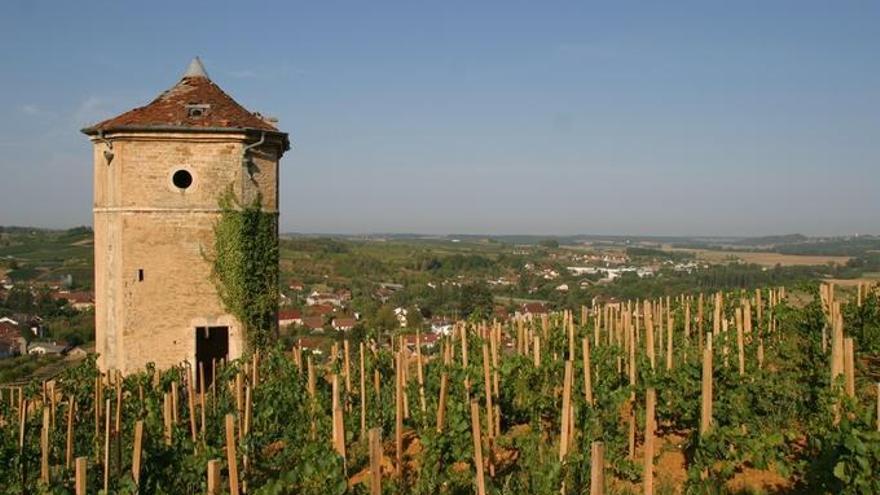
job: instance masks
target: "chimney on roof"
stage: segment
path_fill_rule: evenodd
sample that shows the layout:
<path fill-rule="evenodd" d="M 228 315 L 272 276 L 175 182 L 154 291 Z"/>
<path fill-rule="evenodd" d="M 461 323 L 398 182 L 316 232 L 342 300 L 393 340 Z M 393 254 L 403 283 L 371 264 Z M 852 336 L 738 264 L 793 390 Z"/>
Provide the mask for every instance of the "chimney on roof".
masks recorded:
<path fill-rule="evenodd" d="M 210 79 L 199 57 L 195 57 L 190 63 L 186 71 L 183 76 L 184 78 L 191 77 L 200 77 L 211 80 Z"/>

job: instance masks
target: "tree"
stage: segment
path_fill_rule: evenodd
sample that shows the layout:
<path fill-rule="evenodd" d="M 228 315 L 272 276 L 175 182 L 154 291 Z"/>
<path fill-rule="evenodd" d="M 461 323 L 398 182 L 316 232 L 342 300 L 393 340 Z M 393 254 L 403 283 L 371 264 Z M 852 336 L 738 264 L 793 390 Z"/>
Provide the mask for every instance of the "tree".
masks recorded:
<path fill-rule="evenodd" d="M 407 311 L 406 318 L 407 328 L 412 329 L 420 329 L 424 324 L 424 318 L 421 312 L 418 308 L 414 307 L 410 307 Z"/>
<path fill-rule="evenodd" d="M 459 295 L 459 307 L 462 317 L 466 318 L 472 316 L 480 318 L 490 318 L 493 312 L 494 304 L 492 295 L 487 285 L 483 282 L 473 282 L 462 286 Z"/>
<path fill-rule="evenodd" d="M 399 322 L 390 305 L 383 305 L 374 315 L 369 325 L 377 341 L 381 341 L 382 337 L 399 326 Z"/>
<path fill-rule="evenodd" d="M 547 239 L 539 242 L 539 246 L 550 248 L 558 248 L 559 244 L 558 240 L 554 239 Z"/>

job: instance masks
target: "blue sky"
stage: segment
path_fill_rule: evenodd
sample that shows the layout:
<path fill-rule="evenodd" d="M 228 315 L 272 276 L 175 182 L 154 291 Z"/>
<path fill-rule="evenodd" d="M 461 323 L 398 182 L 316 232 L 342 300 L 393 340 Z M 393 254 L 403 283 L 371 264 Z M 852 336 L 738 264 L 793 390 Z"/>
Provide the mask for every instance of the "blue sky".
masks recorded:
<path fill-rule="evenodd" d="M 282 161 L 282 231 L 363 232 L 728 235 L 880 233 L 880 2 L 472 2 L 208 2 L 4 1 L 0 11 L 0 224 L 63 227 L 91 223 L 91 153 L 80 127 L 145 103 L 175 83 L 194 54 L 202 56 L 211 78 L 247 108 L 277 117 L 295 145 Z"/>

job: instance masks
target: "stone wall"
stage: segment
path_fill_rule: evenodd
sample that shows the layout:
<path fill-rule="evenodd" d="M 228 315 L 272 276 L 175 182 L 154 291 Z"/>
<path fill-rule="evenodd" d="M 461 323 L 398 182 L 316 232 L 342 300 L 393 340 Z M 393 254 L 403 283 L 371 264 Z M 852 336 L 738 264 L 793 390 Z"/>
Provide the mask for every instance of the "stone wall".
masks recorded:
<path fill-rule="evenodd" d="M 279 149 L 277 143 L 268 143 L 254 153 L 255 166 L 253 177 L 242 167 L 241 154 L 246 143 L 244 134 L 214 133 L 118 133 L 106 136 L 113 141 L 114 158 L 108 166 L 103 155 L 105 145 L 95 140 L 94 171 L 96 345 L 100 368 L 133 372 L 152 362 L 162 369 L 185 361 L 195 362 L 195 328 L 199 326 L 228 326 L 230 330 L 230 358 L 236 358 L 243 351 L 244 339 L 238 322 L 223 309 L 210 278 L 211 265 L 207 258 L 213 247 L 213 227 L 218 216 L 218 197 L 231 185 L 240 198 L 253 198 L 258 190 L 262 193 L 266 210 L 277 210 L 277 181 Z M 174 187 L 171 177 L 180 168 L 189 171 L 193 178 L 192 186 L 184 190 Z"/>

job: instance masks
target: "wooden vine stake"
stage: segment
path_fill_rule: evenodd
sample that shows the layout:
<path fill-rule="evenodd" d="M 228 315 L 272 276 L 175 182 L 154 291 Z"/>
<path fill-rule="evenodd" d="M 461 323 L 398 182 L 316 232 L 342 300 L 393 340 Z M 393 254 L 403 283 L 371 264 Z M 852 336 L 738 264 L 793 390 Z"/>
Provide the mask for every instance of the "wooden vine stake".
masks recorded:
<path fill-rule="evenodd" d="M 591 454 L 590 467 L 591 471 L 590 480 L 590 495 L 604 495 L 605 491 L 604 460 L 604 444 L 600 441 L 594 441 L 591 445 Z"/>
<path fill-rule="evenodd" d="M 403 468 L 402 464 L 403 446 L 402 429 L 403 431 L 403 393 L 402 350 L 396 355 L 397 361 L 395 380 L 395 451 L 396 463 L 395 467 L 397 476 L 401 477 Z"/>
<path fill-rule="evenodd" d="M 135 425 L 132 456 L 132 476 L 136 486 L 140 484 L 140 477 L 142 454 L 142 448 L 144 425 L 143 420 L 138 420 Z"/>
<path fill-rule="evenodd" d="M 87 495 L 87 473 L 88 457 L 77 457 L 75 461 L 75 495 Z"/>
<path fill-rule="evenodd" d="M 345 383 L 345 387 L 346 393 L 351 394 L 352 388 L 351 378 L 350 355 L 350 349 L 349 342 L 346 338 L 343 342 L 344 373 Z"/>
<path fill-rule="evenodd" d="M 48 485 L 50 481 L 49 464 L 49 460 L 50 446 L 49 442 L 50 424 L 50 409 L 44 406 L 42 418 L 41 443 L 41 470 L 40 481 Z"/>
<path fill-rule="evenodd" d="M 238 472 L 236 456 L 235 425 L 235 417 L 231 414 L 227 414 L 225 417 L 226 443 L 229 484 L 229 489 L 230 495 L 239 495 L 239 487 Z"/>
<path fill-rule="evenodd" d="M 738 371 L 740 376 L 745 375 L 745 365 L 744 342 L 743 313 L 742 308 L 737 308 L 735 312 L 737 336 L 738 358 Z"/>
<path fill-rule="evenodd" d="M 369 432 L 369 445 L 370 467 L 370 495 L 381 495 L 381 462 L 383 453 L 381 437 L 381 428 L 372 428 Z"/>
<path fill-rule="evenodd" d="M 444 427 L 447 397 L 448 393 L 448 373 L 444 371 L 441 375 L 439 396 L 436 420 L 436 428 L 438 432 L 442 432 Z"/>
<path fill-rule="evenodd" d="M 656 361 L 655 354 L 654 333 L 652 309 L 650 302 L 646 301 L 644 302 L 645 328 L 646 336 L 645 340 L 647 353 L 652 370 L 655 370 Z"/>
<path fill-rule="evenodd" d="M 207 466 L 207 495 L 220 495 L 222 489 L 220 460 L 213 459 L 208 461 Z"/>
<path fill-rule="evenodd" d="M 845 387 L 845 392 L 848 397 L 855 398 L 854 367 L 854 342 L 852 337 L 846 337 L 844 340 L 844 365 Z"/>
<path fill-rule="evenodd" d="M 365 367 L 365 346 L 362 341 L 359 346 L 359 380 L 360 392 L 359 396 L 360 402 L 360 423 L 361 433 L 360 438 L 365 438 L 367 433 L 366 426 L 366 413 L 367 401 L 366 390 Z"/>
<path fill-rule="evenodd" d="M 674 365 L 673 358 L 673 337 L 674 319 L 671 311 L 667 308 L 668 313 L 667 316 L 667 324 L 666 328 L 667 332 L 666 345 L 666 370 L 672 370 Z"/>
<path fill-rule="evenodd" d="M 195 448 L 198 430 L 195 409 L 195 385 L 196 369 L 191 367 L 190 371 L 187 375 L 187 402 L 191 435 L 192 440 Z"/>
<path fill-rule="evenodd" d="M 427 409 L 425 393 L 423 363 L 423 358 L 421 352 L 421 340 L 420 331 L 417 330 L 416 337 L 416 350 L 417 372 L 417 376 L 419 391 L 420 407 L 422 414 L 425 414 Z"/>
<path fill-rule="evenodd" d="M 104 417 L 105 419 L 105 425 L 103 459 L 103 484 L 105 493 L 109 493 L 110 465 L 110 443 L 111 421 L 110 417 L 111 407 L 111 399 L 107 398 L 105 406 L 106 405 Z"/>
<path fill-rule="evenodd" d="M 703 353 L 702 373 L 701 396 L 701 411 L 700 434 L 703 435 L 707 433 L 711 427 L 712 420 L 713 392 L 712 335 L 710 332 L 706 337 L 706 344 Z"/>
<path fill-rule="evenodd" d="M 472 432 L 474 447 L 474 462 L 476 474 L 477 488 L 477 495 L 484 495 L 486 494 L 483 466 L 482 449 L 479 406 L 478 401 L 475 399 L 470 401 L 471 410 Z"/>
<path fill-rule="evenodd" d="M 486 343 L 483 342 L 482 349 L 484 376 L 484 384 L 486 404 L 486 414 L 488 419 L 486 432 L 487 437 L 491 439 L 494 438 L 493 429 L 493 421 L 490 419 L 494 417 L 493 408 L 492 395 L 489 353 L 488 347 Z"/>
<path fill-rule="evenodd" d="M 338 375 L 333 374 L 333 379 L 332 415 L 333 423 L 333 446 L 336 451 L 343 459 L 344 464 L 346 457 L 345 442 L 344 419 L 344 410 L 339 398 L 339 380 Z"/>
<path fill-rule="evenodd" d="M 73 458 L 73 426 L 76 403 L 72 394 L 68 401 L 67 428 L 65 454 L 65 469 L 71 469 Z"/>
<path fill-rule="evenodd" d="M 171 445 L 172 441 L 172 405 L 171 394 L 166 392 L 164 395 L 163 409 L 164 431 L 164 440 L 166 445 Z"/>
<path fill-rule="evenodd" d="M 589 338 L 585 336 L 582 340 L 583 356 L 584 384 L 585 402 L 592 407 L 594 404 L 591 373 L 591 362 Z"/>
<path fill-rule="evenodd" d="M 573 369 L 571 361 L 566 361 L 564 368 L 564 375 L 561 418 L 559 460 L 563 461 L 568 453 L 569 449 L 569 444 L 571 433 L 571 399 L 572 377 Z"/>
<path fill-rule="evenodd" d="M 656 393 L 654 388 L 649 388 L 646 392 L 646 409 L 644 451 L 644 495 L 653 495 L 654 491 L 654 464 L 655 442 L 656 418 L 655 414 L 656 400 Z"/>

